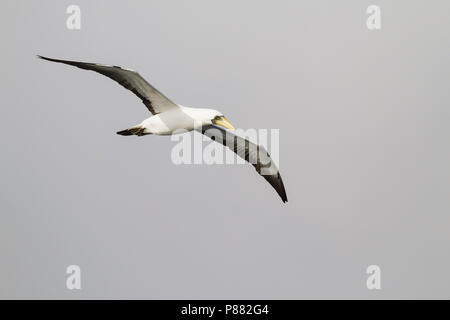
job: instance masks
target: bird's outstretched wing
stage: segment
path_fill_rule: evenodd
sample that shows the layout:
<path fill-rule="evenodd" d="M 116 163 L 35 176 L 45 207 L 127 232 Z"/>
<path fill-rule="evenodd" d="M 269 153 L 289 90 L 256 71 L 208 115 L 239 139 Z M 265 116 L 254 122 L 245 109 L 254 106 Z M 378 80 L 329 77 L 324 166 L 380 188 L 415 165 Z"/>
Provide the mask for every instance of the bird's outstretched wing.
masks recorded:
<path fill-rule="evenodd" d="M 108 77 L 119 83 L 121 85 L 132 92 L 141 99 L 151 113 L 156 114 L 164 112 L 172 108 L 178 108 L 178 105 L 170 100 L 146 81 L 146 80 L 135 71 L 121 68 L 117 66 L 113 66 L 91 63 L 63 60 L 49 58 L 37 55 L 40 58 L 49 61 L 67 64 L 73 66 L 75 66 L 82 69 L 95 71 Z"/>
<path fill-rule="evenodd" d="M 287 202 L 287 197 L 283 182 L 278 169 L 273 162 L 266 150 L 262 147 L 253 143 L 248 140 L 222 128 L 214 125 L 202 126 L 202 134 L 217 142 L 222 144 L 227 147 L 235 153 L 241 158 L 253 165 L 258 173 L 266 179 L 277 192 L 281 198 L 283 202 Z"/>

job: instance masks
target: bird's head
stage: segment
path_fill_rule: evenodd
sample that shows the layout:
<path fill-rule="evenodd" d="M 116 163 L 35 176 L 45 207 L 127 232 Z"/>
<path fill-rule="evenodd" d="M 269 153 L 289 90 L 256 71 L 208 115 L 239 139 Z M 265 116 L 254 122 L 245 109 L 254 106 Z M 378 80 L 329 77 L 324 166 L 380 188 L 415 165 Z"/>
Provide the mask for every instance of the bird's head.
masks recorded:
<path fill-rule="evenodd" d="M 210 117 L 210 123 L 215 125 L 220 126 L 226 129 L 235 130 L 234 126 L 230 123 L 220 111 L 214 110 L 210 110 L 212 111 Z"/>

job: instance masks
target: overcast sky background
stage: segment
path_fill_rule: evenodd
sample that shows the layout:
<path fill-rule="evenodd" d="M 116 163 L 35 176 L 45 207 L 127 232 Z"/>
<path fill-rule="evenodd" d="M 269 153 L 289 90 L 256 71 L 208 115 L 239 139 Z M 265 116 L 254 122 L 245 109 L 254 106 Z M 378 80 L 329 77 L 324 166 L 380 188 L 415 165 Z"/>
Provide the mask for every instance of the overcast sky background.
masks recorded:
<path fill-rule="evenodd" d="M 201 299 L 398 298 L 450 298 L 450 196 L 450 38 L 449 1 L 236 1 L 3 1 L 0 16 L 2 74 L 0 78 L 1 96 L 0 289 L 0 298 L 184 298 Z M 237 128 L 280 129 L 280 169 L 290 202 L 283 204 L 274 190 L 248 165 L 174 165 L 169 158 L 174 144 L 168 136 L 122 137 L 114 133 L 136 124 L 151 115 L 138 99 L 105 76 L 36 59 L 36 54 L 59 58 L 118 65 L 138 70 L 145 78 L 174 101 L 187 106 L 219 108 Z M 366 9 L 371 3 L 381 6 L 382 30 L 370 32 L 366 26 Z M 372 292 L 366 288 L 366 267 L 372 264 L 381 266 L 382 290 Z M 82 290 L 66 290 L 67 265 L 78 264 L 82 271 Z M 66 7 L 78 3 L 82 14 L 81 30 L 73 31 L 66 29 Z"/>

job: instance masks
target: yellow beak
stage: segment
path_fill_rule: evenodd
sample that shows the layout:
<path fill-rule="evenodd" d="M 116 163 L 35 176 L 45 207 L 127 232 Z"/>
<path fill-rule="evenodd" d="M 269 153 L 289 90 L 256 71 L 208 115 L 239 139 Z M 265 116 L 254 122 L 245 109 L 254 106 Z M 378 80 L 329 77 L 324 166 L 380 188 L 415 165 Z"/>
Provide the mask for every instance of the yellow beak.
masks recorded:
<path fill-rule="evenodd" d="M 223 116 L 213 121 L 214 124 L 218 125 L 227 129 L 234 130 L 236 130 L 235 129 L 231 123 Z"/>

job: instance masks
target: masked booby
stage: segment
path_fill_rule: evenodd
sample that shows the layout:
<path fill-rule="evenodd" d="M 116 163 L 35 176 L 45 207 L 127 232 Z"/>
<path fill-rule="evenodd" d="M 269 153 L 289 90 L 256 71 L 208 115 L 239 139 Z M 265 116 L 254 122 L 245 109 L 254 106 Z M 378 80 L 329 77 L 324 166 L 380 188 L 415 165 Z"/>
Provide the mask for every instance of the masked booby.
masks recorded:
<path fill-rule="evenodd" d="M 226 146 L 243 159 L 253 165 L 258 173 L 268 181 L 277 192 L 283 202 L 287 202 L 287 195 L 279 172 L 266 150 L 262 147 L 253 143 L 247 139 L 239 136 L 231 132 L 234 128 L 221 112 L 213 109 L 197 108 L 191 108 L 182 106 L 173 102 L 156 89 L 135 71 L 115 66 L 65 60 L 55 59 L 37 55 L 39 58 L 49 61 L 66 64 L 83 69 L 97 72 L 112 79 L 139 97 L 147 108 L 153 115 L 135 126 L 117 132 L 117 134 L 125 136 L 135 135 L 140 136 L 151 134 L 162 135 L 170 135 L 180 130 L 197 130 L 213 140 Z"/>

